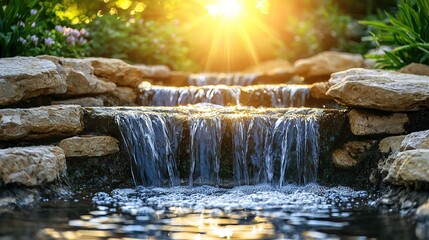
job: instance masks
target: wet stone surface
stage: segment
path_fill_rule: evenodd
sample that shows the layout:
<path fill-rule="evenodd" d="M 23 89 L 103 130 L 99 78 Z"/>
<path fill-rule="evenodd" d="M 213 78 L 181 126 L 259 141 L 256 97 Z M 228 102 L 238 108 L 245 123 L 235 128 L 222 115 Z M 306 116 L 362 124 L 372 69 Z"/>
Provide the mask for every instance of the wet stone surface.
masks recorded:
<path fill-rule="evenodd" d="M 329 188 L 313 184 L 302 187 L 291 185 L 279 188 L 268 185 L 244 186 L 229 189 L 204 186 L 196 187 L 152 188 L 138 187 L 134 189 L 117 189 L 110 192 L 86 193 L 76 194 L 73 198 L 52 200 L 44 199 L 36 209 L 0 212 L 0 235 L 10 239 L 28 238 L 47 239 L 123 239 L 127 238 L 144 239 L 345 239 L 367 239 L 371 238 L 384 239 L 415 239 L 413 220 L 379 212 L 371 204 L 374 197 L 366 192 L 343 187 Z"/>

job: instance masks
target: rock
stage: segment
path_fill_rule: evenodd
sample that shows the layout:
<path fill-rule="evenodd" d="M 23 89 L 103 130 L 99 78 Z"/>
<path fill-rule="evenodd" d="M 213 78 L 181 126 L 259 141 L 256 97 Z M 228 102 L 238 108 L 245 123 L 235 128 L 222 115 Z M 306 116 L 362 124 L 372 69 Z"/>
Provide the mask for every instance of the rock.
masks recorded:
<path fill-rule="evenodd" d="M 398 153 L 396 157 L 389 170 L 389 172 L 385 180 L 393 184 L 401 185 L 405 185 L 413 183 L 419 181 L 429 182 L 429 149 L 419 149 L 415 150 L 410 150 Z"/>
<path fill-rule="evenodd" d="M 294 71 L 292 64 L 286 60 L 280 59 L 275 59 L 277 60 L 272 60 L 266 61 L 251 67 L 247 68 L 244 72 L 251 73 L 257 73 L 265 75 L 273 75 L 284 74 L 291 75 L 295 72 Z"/>
<path fill-rule="evenodd" d="M 382 115 L 376 114 L 363 110 L 352 109 L 348 114 L 350 127 L 353 134 L 360 136 L 366 135 L 385 134 L 402 134 L 406 132 L 405 125 L 409 120 L 407 115 L 402 113 L 398 113 L 386 115 Z"/>
<path fill-rule="evenodd" d="M 380 162 L 379 160 L 378 166 L 378 170 L 383 176 L 387 176 L 391 166 L 394 161 L 394 157 L 399 153 L 402 141 L 405 139 L 405 135 L 400 135 L 402 136 L 393 136 L 382 139 L 379 144 L 379 150 L 382 154 L 382 158 Z"/>
<path fill-rule="evenodd" d="M 111 92 L 116 88 L 115 84 L 110 82 L 106 82 L 98 79 L 93 73 L 93 69 L 90 63 L 81 59 L 66 58 L 62 58 L 53 56 L 48 56 L 44 55 L 37 58 L 49 60 L 63 67 L 66 73 L 66 77 L 67 91 L 64 95 L 75 95 L 94 94 L 98 94 L 102 93 Z"/>
<path fill-rule="evenodd" d="M 82 120 L 83 111 L 82 111 L 80 106 L 75 106 L 69 105 L 67 106 L 53 106 L 25 109 L 0 109 L 0 140 L 14 140 L 23 139 L 27 140 L 53 137 L 70 136 L 77 134 L 83 129 Z"/>
<path fill-rule="evenodd" d="M 412 63 L 400 69 L 399 72 L 404 73 L 413 74 L 418 75 L 429 76 L 429 66 L 427 65 L 415 63 Z"/>
<path fill-rule="evenodd" d="M 152 65 L 150 66 L 146 65 L 141 64 L 137 65 L 134 65 L 140 68 L 144 73 L 146 78 L 153 79 L 164 78 L 168 78 L 170 75 L 170 70 L 167 66 L 163 65 Z"/>
<path fill-rule="evenodd" d="M 63 70 L 50 61 L 31 57 L 16 57 L 12 58 L 6 58 L 0 59 L 0 105 L 6 105 L 16 103 L 22 100 L 43 95 L 58 94 L 66 92 L 67 89 L 66 84 L 60 73 Z"/>
<path fill-rule="evenodd" d="M 62 176 L 66 175 L 66 164 L 64 152 L 61 148 L 53 146 L 38 146 L 36 147 L 22 147 L 3 149 L 0 150 L 0 179 L 6 184 L 13 183 L 22 184 L 26 186 L 37 186 L 54 181 Z"/>
<path fill-rule="evenodd" d="M 179 86 L 187 86 L 188 84 L 188 79 L 191 74 L 190 73 L 175 71 L 171 71 L 169 77 L 167 78 L 160 78 L 155 80 L 158 80 L 154 83 L 157 85 Z"/>
<path fill-rule="evenodd" d="M 368 141 L 352 141 L 348 142 L 340 149 L 335 150 L 332 155 L 332 159 L 335 166 L 342 169 L 350 169 L 356 166 L 361 161 L 365 160 L 366 154 L 371 148 L 373 148 L 377 141 L 370 140 Z"/>
<path fill-rule="evenodd" d="M 425 201 L 427 202 L 423 204 L 418 207 L 416 211 L 415 217 L 416 223 L 415 221 L 416 227 L 416 235 L 418 239 L 429 239 L 429 201 Z"/>
<path fill-rule="evenodd" d="M 387 154 L 396 155 L 400 150 L 401 144 L 404 139 L 405 139 L 405 135 L 401 135 L 399 136 L 395 136 L 387 137 L 381 140 L 379 144 L 379 151 L 383 154 Z"/>
<path fill-rule="evenodd" d="M 402 142 L 400 148 L 401 151 L 411 150 L 418 149 L 429 149 L 429 129 L 425 131 L 415 132 L 408 135 L 405 138 Z"/>
<path fill-rule="evenodd" d="M 342 72 L 333 74 L 328 82 L 332 85 L 326 94 L 330 96 L 337 101 L 348 106 L 377 109 L 388 111 L 414 111 L 424 107 L 429 107 L 429 76 L 420 76 L 416 75 L 399 73 L 391 71 L 360 69 L 353 69 Z"/>
<path fill-rule="evenodd" d="M 103 101 L 105 106 L 135 106 L 136 104 L 137 94 L 133 88 L 125 87 L 118 87 L 111 93 L 100 96 L 98 96 L 99 99 Z"/>
<path fill-rule="evenodd" d="M 99 107 L 104 106 L 103 100 L 98 98 L 89 97 L 86 97 L 82 98 L 68 99 L 64 100 L 52 101 L 52 105 L 78 105 L 84 107 Z"/>
<path fill-rule="evenodd" d="M 359 68 L 364 66 L 364 60 L 362 56 L 354 54 L 338 52 L 330 51 L 326 51 L 309 58 L 299 60 L 294 63 L 294 67 L 295 73 L 304 77 L 311 77 L 331 75 L 333 73 L 346 70 L 352 68 Z"/>
<path fill-rule="evenodd" d="M 326 95 L 326 93 L 330 87 L 329 82 L 319 82 L 311 84 L 310 89 L 311 96 L 316 99 L 332 99 L 332 98 Z"/>
<path fill-rule="evenodd" d="M 63 149 L 66 157 L 95 157 L 107 155 L 119 152 L 118 142 L 115 138 L 108 136 L 82 136 L 78 137 L 73 137 L 63 140 L 57 145 Z"/>
<path fill-rule="evenodd" d="M 145 78 L 152 77 L 153 73 L 152 75 L 146 68 L 137 66 L 130 65 L 123 61 L 118 59 L 100 58 L 87 58 L 84 60 L 90 62 L 94 69 L 94 73 L 97 77 L 101 77 L 104 81 L 112 82 L 120 86 L 137 87 Z"/>

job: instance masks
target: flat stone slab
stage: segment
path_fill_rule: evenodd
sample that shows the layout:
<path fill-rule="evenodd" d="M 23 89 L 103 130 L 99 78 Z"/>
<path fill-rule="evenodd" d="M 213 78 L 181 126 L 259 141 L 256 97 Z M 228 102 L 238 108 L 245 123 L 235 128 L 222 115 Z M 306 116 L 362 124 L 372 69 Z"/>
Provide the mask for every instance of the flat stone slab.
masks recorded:
<path fill-rule="evenodd" d="M 389 111 L 415 111 L 421 108 L 429 107 L 429 76 L 421 76 L 417 75 L 400 73 L 392 71 L 360 69 L 351 69 L 346 71 L 332 74 L 330 81 L 331 86 L 326 94 L 330 96 L 340 103 L 348 106 L 375 109 Z"/>
<path fill-rule="evenodd" d="M 364 66 L 364 58 L 360 55 L 341 52 L 330 51 L 326 51 L 318 54 L 309 58 L 299 60 L 294 63 L 294 69 L 295 73 L 304 77 L 313 77 L 330 75 L 335 72 L 343 71 L 352 68 L 358 68 Z"/>
<path fill-rule="evenodd" d="M 83 129 L 82 118 L 83 113 L 80 106 L 72 105 L 60 105 L 56 106 L 52 106 L 24 109 L 0 109 L 0 141 L 17 140 L 27 140 L 47 138 L 51 137 L 72 136 L 77 134 Z"/>
<path fill-rule="evenodd" d="M 51 61 L 39 59 L 34 57 L 15 57 L 13 58 L 6 58 L 0 59 L 0 105 L 6 105 L 16 103 L 22 100 L 43 95 L 58 94 L 65 93 L 67 89 L 66 83 L 60 73 L 62 69 Z"/>
<path fill-rule="evenodd" d="M 6 184 L 14 183 L 17 184 L 22 184 L 30 187 L 37 186 L 52 182 L 58 179 L 66 174 L 66 164 L 64 152 L 61 148 L 54 146 L 39 146 L 35 147 L 21 147 L 4 149 L 0 149 L 0 179 Z"/>
<path fill-rule="evenodd" d="M 169 76 L 170 70 L 165 66 L 155 66 L 135 65 L 131 65 L 119 59 L 101 58 L 85 58 L 84 60 L 90 63 L 94 69 L 94 74 L 99 77 L 106 81 L 112 82 L 120 86 L 136 87 L 142 82 L 149 79 L 158 78 L 165 78 Z"/>
<path fill-rule="evenodd" d="M 58 145 L 58 146 L 64 150 L 66 157 L 95 157 L 107 155 L 119 152 L 118 142 L 115 138 L 108 136 L 77 136 L 62 140 Z"/>
<path fill-rule="evenodd" d="M 377 114 L 364 110 L 352 109 L 348 114 L 350 127 L 353 134 L 359 136 L 371 135 L 382 134 L 391 134 L 389 135 L 398 134 L 402 134 L 406 132 L 405 126 L 409 121 L 407 114 L 401 113 L 388 114 L 380 115 L 382 114 Z"/>
<path fill-rule="evenodd" d="M 73 96 L 77 95 L 94 94 L 99 94 L 109 92 L 113 92 L 116 87 L 116 84 L 100 80 L 94 75 L 92 66 L 90 62 L 81 59 L 67 58 L 63 58 L 52 56 L 43 55 L 45 56 L 40 56 L 37 58 L 49 60 L 60 66 L 64 69 L 65 73 L 65 78 L 67 86 L 67 91 L 63 94 Z"/>

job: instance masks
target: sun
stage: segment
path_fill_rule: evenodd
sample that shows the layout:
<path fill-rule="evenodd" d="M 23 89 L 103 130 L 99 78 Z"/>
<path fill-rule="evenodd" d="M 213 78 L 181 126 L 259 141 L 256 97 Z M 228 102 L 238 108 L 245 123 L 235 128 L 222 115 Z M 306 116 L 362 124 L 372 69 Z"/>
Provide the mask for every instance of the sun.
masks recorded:
<path fill-rule="evenodd" d="M 217 2 L 212 4 L 208 5 L 205 7 L 210 15 L 215 16 L 221 16 L 225 17 L 232 18 L 239 16 L 242 10 L 242 6 L 239 1 L 240 0 L 217 0 Z"/>

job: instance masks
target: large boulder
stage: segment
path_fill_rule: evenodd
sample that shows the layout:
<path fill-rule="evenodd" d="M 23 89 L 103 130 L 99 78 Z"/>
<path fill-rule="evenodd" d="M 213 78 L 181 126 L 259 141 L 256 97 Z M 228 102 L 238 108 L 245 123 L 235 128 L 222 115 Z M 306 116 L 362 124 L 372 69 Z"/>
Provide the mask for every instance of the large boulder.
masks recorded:
<path fill-rule="evenodd" d="M 90 63 L 81 59 L 66 58 L 62 58 L 53 56 L 48 56 L 43 56 L 37 57 L 41 59 L 46 59 L 51 61 L 58 65 L 62 66 L 66 73 L 65 80 L 66 78 L 67 90 L 65 95 L 75 95 L 94 94 L 98 94 L 102 93 L 111 92 L 116 88 L 116 84 L 110 82 L 106 82 L 98 79 L 93 73 L 93 69 Z"/>
<path fill-rule="evenodd" d="M 91 64 L 94 69 L 94 74 L 99 77 L 106 81 L 112 82 L 120 86 L 136 87 L 142 82 L 150 78 L 161 77 L 165 77 L 168 75 L 165 69 L 158 66 L 153 68 L 146 66 L 139 66 L 131 65 L 119 59 L 101 58 L 88 58 L 84 59 Z"/>
<path fill-rule="evenodd" d="M 66 164 L 64 152 L 61 148 L 53 146 L 38 146 L 36 147 L 22 147 L 3 149 L 0 150 L 0 180 L 5 184 L 9 184 L 13 183 L 18 184 L 22 184 L 30 187 L 37 186 L 52 182 L 65 175 L 66 173 Z"/>
<path fill-rule="evenodd" d="M 304 77 L 307 78 L 322 76 L 328 76 L 333 73 L 346 70 L 352 68 L 359 68 L 364 66 L 364 60 L 362 56 L 354 54 L 340 52 L 330 51 L 326 51 L 309 58 L 299 60 L 294 63 L 294 67 L 295 73 Z"/>
<path fill-rule="evenodd" d="M 400 148 L 401 151 L 404 151 L 418 149 L 429 149 L 429 129 L 425 131 L 415 132 L 408 135 L 405 138 L 402 142 Z"/>
<path fill-rule="evenodd" d="M 58 145 L 58 146 L 64 150 L 66 157 L 95 157 L 107 155 L 119 152 L 118 142 L 115 138 L 108 136 L 77 136 L 62 140 Z"/>
<path fill-rule="evenodd" d="M 404 185 L 410 184 L 421 181 L 429 182 L 429 130 L 416 132 L 398 138 L 398 140 L 402 138 L 403 139 L 398 148 L 397 140 L 392 148 L 392 152 L 384 164 L 379 165 L 379 169 L 383 172 L 388 172 L 385 181 L 389 182 L 393 184 Z"/>
<path fill-rule="evenodd" d="M 410 150 L 398 153 L 390 167 L 389 172 L 385 180 L 389 182 L 394 184 L 405 185 L 420 181 L 429 182 L 429 149 L 418 149 L 414 150 Z"/>
<path fill-rule="evenodd" d="M 53 62 L 32 57 L 16 57 L 12 58 L 6 58 L 0 59 L 0 105 L 6 105 L 16 103 L 22 100 L 43 95 L 58 94 L 65 93 L 67 89 L 65 81 L 59 72 L 63 71 L 60 66 L 55 65 Z"/>
<path fill-rule="evenodd" d="M 71 105 L 65 106 L 58 105 L 60 106 L 53 106 L 25 109 L 0 109 L 0 141 L 15 140 L 27 140 L 53 137 L 68 136 L 72 136 L 78 133 L 83 129 L 82 118 L 83 112 L 80 106 Z"/>
<path fill-rule="evenodd" d="M 424 107 L 429 107 L 429 76 L 422 76 L 410 74 L 405 74 L 391 71 L 360 69 L 352 69 L 346 71 L 332 74 L 330 81 L 331 86 L 327 93 L 337 101 L 345 105 L 349 106 L 376 109 L 388 111 L 414 111 Z"/>
<path fill-rule="evenodd" d="M 348 114 L 350 127 L 353 134 L 359 136 L 369 135 L 384 134 L 388 134 L 392 135 L 397 134 L 402 134 L 406 132 L 405 126 L 409 121 L 408 115 L 403 113 L 385 114 L 377 114 L 364 110 L 352 109 Z"/>

